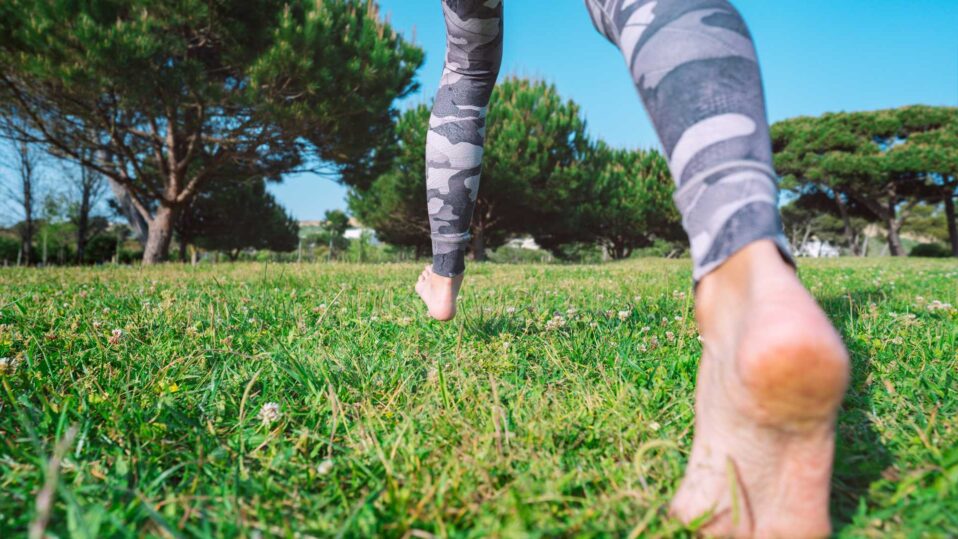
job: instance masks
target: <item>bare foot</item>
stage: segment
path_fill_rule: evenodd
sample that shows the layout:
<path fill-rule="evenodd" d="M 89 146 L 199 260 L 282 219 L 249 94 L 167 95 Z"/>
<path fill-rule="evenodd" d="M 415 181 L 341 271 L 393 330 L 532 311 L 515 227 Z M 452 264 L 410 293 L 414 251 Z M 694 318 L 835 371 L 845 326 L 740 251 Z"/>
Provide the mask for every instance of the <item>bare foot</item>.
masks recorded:
<path fill-rule="evenodd" d="M 446 277 L 433 273 L 431 266 L 427 265 L 419 277 L 415 289 L 427 306 L 429 315 L 438 321 L 449 321 L 456 315 L 456 301 L 463 279 L 463 274 L 452 277 Z"/>
<path fill-rule="evenodd" d="M 697 379 L 695 437 L 685 476 L 671 507 L 672 514 L 685 522 L 706 521 L 701 530 L 705 535 L 744 537 L 821 537 L 830 534 L 828 503 L 834 444 L 835 417 L 849 379 L 849 360 L 838 333 L 769 240 L 750 244 L 701 281 L 696 296 L 696 314 L 705 347 Z"/>

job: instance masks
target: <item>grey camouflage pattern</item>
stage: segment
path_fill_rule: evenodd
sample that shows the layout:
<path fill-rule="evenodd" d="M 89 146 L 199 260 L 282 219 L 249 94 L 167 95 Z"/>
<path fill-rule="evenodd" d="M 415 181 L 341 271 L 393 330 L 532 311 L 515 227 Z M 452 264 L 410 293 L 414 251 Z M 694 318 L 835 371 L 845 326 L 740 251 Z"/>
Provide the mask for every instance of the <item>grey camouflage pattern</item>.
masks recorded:
<path fill-rule="evenodd" d="M 683 218 L 683 225 L 689 237 L 694 268 L 692 277 L 697 281 L 749 243 L 762 239 L 774 240 L 784 258 L 793 264 L 777 207 L 777 189 L 761 79 L 755 51 L 746 23 L 727 0 L 584 0 L 597 29 L 622 51 L 636 86 L 666 152 L 677 188 L 674 200 Z"/>
<path fill-rule="evenodd" d="M 485 120 L 488 103 L 498 75 L 502 56 L 502 0 L 442 0 L 447 32 L 447 48 L 442 78 L 433 106 L 426 142 L 426 168 L 427 202 L 433 250 L 433 272 L 450 277 L 464 272 L 464 252 L 470 240 L 469 228 L 478 192 L 485 133 Z"/>
<path fill-rule="evenodd" d="M 777 206 L 777 189 L 761 80 L 755 50 L 747 27 L 736 9 L 726 0 L 584 0 L 597 29 L 621 50 L 667 155 L 677 187 L 674 197 L 690 242 L 696 282 L 748 243 L 763 239 L 773 240 L 786 260 L 792 262 Z M 434 253 L 433 271 L 446 277 L 464 272 L 464 252 L 470 239 L 469 227 L 479 185 L 486 108 L 498 74 L 502 52 L 502 0 L 442 0 L 447 29 L 447 55 L 441 83 L 434 105 L 426 144 L 427 198 Z"/>

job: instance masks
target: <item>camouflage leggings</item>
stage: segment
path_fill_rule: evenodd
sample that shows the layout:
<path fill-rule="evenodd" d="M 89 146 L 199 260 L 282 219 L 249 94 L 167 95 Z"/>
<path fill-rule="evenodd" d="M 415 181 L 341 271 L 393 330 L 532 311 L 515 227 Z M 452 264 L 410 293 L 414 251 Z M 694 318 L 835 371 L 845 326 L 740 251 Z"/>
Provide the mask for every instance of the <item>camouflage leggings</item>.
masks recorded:
<path fill-rule="evenodd" d="M 621 50 L 668 158 L 677 187 L 674 197 L 690 242 L 696 282 L 745 245 L 761 239 L 774 240 L 785 258 L 791 260 L 777 209 L 777 192 L 761 80 L 755 52 L 747 27 L 737 11 L 725 0 L 585 0 L 596 28 Z M 478 190 L 486 107 L 497 77 L 502 51 L 502 5 L 500 0 L 443 0 L 447 29 L 447 56 L 441 84 L 434 104 L 427 141 L 427 200 L 432 235 L 435 273 L 452 277 L 464 271 L 464 253 L 469 241 L 469 227 Z"/>

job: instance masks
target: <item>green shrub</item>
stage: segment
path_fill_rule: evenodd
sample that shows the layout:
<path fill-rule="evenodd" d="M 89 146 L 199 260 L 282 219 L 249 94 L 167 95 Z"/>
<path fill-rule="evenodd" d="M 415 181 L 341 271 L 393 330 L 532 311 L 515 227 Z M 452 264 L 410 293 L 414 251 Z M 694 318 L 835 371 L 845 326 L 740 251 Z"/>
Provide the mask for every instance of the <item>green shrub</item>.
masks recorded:
<path fill-rule="evenodd" d="M 561 261 L 568 262 L 590 264 L 599 263 L 603 261 L 603 248 L 595 243 L 578 242 L 562 245 L 556 248 L 553 254 Z"/>
<path fill-rule="evenodd" d="M 524 248 L 508 246 L 503 246 L 487 253 L 490 261 L 498 263 L 545 263 L 550 262 L 554 259 L 549 252 L 545 250 L 528 249 Z"/>
<path fill-rule="evenodd" d="M 5 236 L 0 236 L 0 266 L 5 262 L 8 264 L 15 264 L 19 253 L 20 243 L 17 239 Z"/>
<path fill-rule="evenodd" d="M 952 256 L 949 248 L 942 243 L 938 242 L 932 243 L 924 243 L 914 246 L 909 253 L 909 256 L 919 257 L 940 258 L 944 258 Z"/>
<path fill-rule="evenodd" d="M 688 256 L 686 248 L 680 244 L 660 239 L 656 239 L 651 246 L 635 249 L 629 258 L 659 257 L 682 258 Z"/>

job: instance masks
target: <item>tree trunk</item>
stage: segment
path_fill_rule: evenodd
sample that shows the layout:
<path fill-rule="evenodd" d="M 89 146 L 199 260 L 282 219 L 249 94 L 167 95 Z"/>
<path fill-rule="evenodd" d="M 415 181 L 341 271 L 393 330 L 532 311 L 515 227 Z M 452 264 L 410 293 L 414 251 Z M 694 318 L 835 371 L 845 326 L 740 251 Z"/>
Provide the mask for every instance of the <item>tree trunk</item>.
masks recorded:
<path fill-rule="evenodd" d="M 893 221 L 889 223 L 888 241 L 889 253 L 893 256 L 903 256 L 905 255 L 903 246 L 902 246 L 898 230 L 896 225 Z"/>
<path fill-rule="evenodd" d="M 857 247 L 856 240 L 852 228 L 849 214 L 846 205 L 841 200 L 841 195 L 835 192 L 835 197 L 839 211 L 843 224 L 843 232 L 852 255 L 857 255 L 856 249 Z"/>
<path fill-rule="evenodd" d="M 84 264 L 84 257 L 87 240 L 89 222 L 90 204 L 90 200 L 91 194 L 86 183 L 84 183 L 81 194 L 80 206 L 77 218 L 77 225 L 76 238 L 77 244 L 76 263 L 80 265 Z"/>
<path fill-rule="evenodd" d="M 168 258 L 169 250 L 173 232 L 173 226 L 175 219 L 175 209 L 169 206 L 163 205 L 159 205 L 153 218 L 148 224 L 148 233 L 142 261 L 144 265 L 149 265 L 163 262 Z"/>
<path fill-rule="evenodd" d="M 946 218 L 952 256 L 954 257 L 958 257 L 958 223 L 956 223 L 954 196 L 949 191 L 944 198 L 944 202 Z"/>
<path fill-rule="evenodd" d="M 183 238 L 179 238 L 178 244 L 179 254 L 179 259 L 181 263 L 186 263 L 188 259 L 187 256 L 187 243 Z"/>
<path fill-rule="evenodd" d="M 476 227 L 472 240 L 472 257 L 474 261 L 486 261 L 487 259 L 484 238 L 484 233 L 482 227 Z"/>
<path fill-rule="evenodd" d="M 613 239 L 611 245 L 610 254 L 613 260 L 620 260 L 624 259 L 627 255 L 627 248 L 624 242 L 619 239 Z"/>
<path fill-rule="evenodd" d="M 806 225 L 806 227 L 799 247 L 797 250 L 798 253 L 802 253 L 805 249 L 808 241 L 808 239 L 811 233 L 811 225 Z"/>
<path fill-rule="evenodd" d="M 119 264 L 121 261 L 121 246 L 122 242 L 121 237 L 120 227 L 116 226 L 116 240 L 115 245 L 114 264 Z"/>
<path fill-rule="evenodd" d="M 23 264 L 29 266 L 33 264 L 33 250 L 32 246 L 34 233 L 34 223 L 33 223 L 32 217 L 26 219 L 24 224 L 23 233 L 21 240 L 21 248 L 23 255 Z"/>
<path fill-rule="evenodd" d="M 121 211 L 126 218 L 136 238 L 141 244 L 145 246 L 147 242 L 149 234 L 149 225 L 133 204 L 132 198 L 126 187 L 112 178 L 107 178 L 117 203 Z"/>
<path fill-rule="evenodd" d="M 33 208 L 32 199 L 33 199 L 32 188 L 32 178 L 24 174 L 22 187 L 23 191 L 24 225 L 21 241 L 24 265 L 29 266 L 33 263 L 33 252 L 32 245 L 34 233 Z"/>
<path fill-rule="evenodd" d="M 893 256 L 904 256 L 904 250 L 900 239 L 899 232 L 900 224 L 896 218 L 895 197 L 891 197 L 888 203 L 888 214 L 886 220 L 886 225 L 888 229 L 887 242 L 888 240 L 889 253 Z"/>

